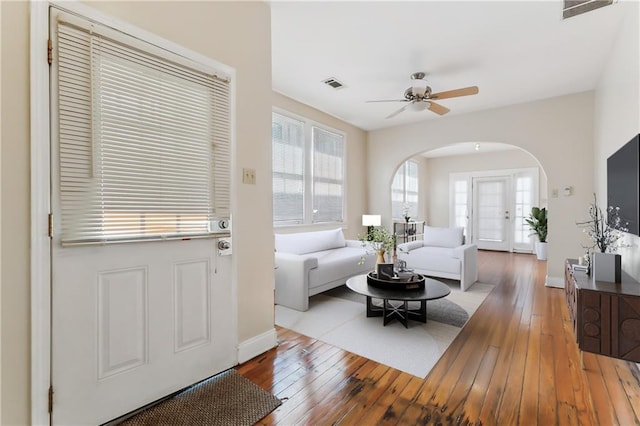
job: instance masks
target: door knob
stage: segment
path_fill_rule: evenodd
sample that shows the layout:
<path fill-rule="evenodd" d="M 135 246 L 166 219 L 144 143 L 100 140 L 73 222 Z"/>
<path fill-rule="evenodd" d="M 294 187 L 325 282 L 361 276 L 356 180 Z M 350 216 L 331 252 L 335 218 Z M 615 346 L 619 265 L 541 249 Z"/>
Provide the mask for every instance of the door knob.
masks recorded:
<path fill-rule="evenodd" d="M 217 245 L 219 250 L 227 250 L 230 248 L 230 244 L 229 241 L 225 240 L 220 240 Z"/>

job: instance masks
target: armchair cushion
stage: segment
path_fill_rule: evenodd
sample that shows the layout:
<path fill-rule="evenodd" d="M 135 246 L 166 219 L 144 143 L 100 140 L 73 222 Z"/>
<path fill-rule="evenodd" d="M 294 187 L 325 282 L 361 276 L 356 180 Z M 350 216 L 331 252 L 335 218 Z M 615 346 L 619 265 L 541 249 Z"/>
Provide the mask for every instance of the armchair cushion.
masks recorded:
<path fill-rule="evenodd" d="M 444 228 L 425 226 L 423 237 L 423 245 L 428 246 L 448 248 L 454 248 L 464 244 L 463 227 Z"/>

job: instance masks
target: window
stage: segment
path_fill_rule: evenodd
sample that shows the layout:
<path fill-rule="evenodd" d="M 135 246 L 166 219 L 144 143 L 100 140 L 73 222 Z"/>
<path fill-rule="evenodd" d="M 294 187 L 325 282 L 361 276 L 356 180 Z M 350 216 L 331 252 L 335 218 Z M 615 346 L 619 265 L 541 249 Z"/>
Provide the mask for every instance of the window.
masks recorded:
<path fill-rule="evenodd" d="M 458 227 L 463 227 L 465 237 L 467 234 L 467 228 L 469 212 L 468 211 L 468 180 L 466 179 L 452 180 L 453 212 L 453 226 Z"/>
<path fill-rule="evenodd" d="M 395 219 L 403 219 L 405 207 L 408 207 L 408 215 L 413 218 L 418 218 L 418 163 L 412 160 L 408 160 L 398 169 L 394 177 L 391 190 L 392 210 L 392 217 Z"/>
<path fill-rule="evenodd" d="M 342 222 L 344 214 L 344 180 L 345 154 L 344 135 L 337 131 L 323 127 L 302 118 L 296 118 L 273 112 L 272 117 L 272 132 L 273 204 L 274 226 L 338 222 Z"/>
<path fill-rule="evenodd" d="M 536 176 L 532 173 L 519 173 L 514 176 L 515 180 L 515 199 L 514 238 L 514 244 L 527 248 L 531 243 L 531 231 L 524 220 L 529 215 L 534 204 L 534 200 L 537 192 L 535 182 Z"/>
<path fill-rule="evenodd" d="M 58 124 L 59 191 L 60 239 L 67 244 L 209 235 L 211 221 L 229 217 L 230 90 L 228 78 L 147 44 L 104 27 L 64 14 L 59 14 L 56 33 L 58 65 L 56 69 Z"/>

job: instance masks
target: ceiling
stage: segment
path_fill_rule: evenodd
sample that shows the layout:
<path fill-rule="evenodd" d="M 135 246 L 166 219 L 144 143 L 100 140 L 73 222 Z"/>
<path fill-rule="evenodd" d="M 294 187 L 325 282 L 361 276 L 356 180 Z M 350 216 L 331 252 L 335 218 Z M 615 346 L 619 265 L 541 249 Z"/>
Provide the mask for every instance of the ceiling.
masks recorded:
<path fill-rule="evenodd" d="M 425 72 L 429 86 L 436 92 L 477 85 L 480 94 L 438 101 L 451 110 L 448 115 L 460 114 L 594 89 L 605 64 L 623 18 L 623 6 L 617 3 L 562 21 L 562 0 L 549 1 L 390 1 L 386 2 L 374 1 L 272 1 L 272 74 L 274 90 L 365 130 L 371 130 L 421 121 L 443 119 L 432 112 L 407 110 L 389 120 L 384 118 L 401 107 L 404 103 L 366 103 L 369 99 L 403 99 L 404 90 L 410 86 L 410 74 L 420 71 Z M 336 90 L 321 82 L 330 77 L 338 79 L 346 87 Z"/>

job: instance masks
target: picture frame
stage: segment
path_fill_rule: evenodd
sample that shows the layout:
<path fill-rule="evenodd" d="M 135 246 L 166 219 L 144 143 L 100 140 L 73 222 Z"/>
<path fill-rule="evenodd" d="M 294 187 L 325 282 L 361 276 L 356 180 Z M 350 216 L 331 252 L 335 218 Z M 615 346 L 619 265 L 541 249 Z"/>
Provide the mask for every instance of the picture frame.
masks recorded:
<path fill-rule="evenodd" d="M 378 263 L 376 266 L 376 270 L 377 278 L 381 280 L 392 280 L 394 277 L 394 263 Z"/>

